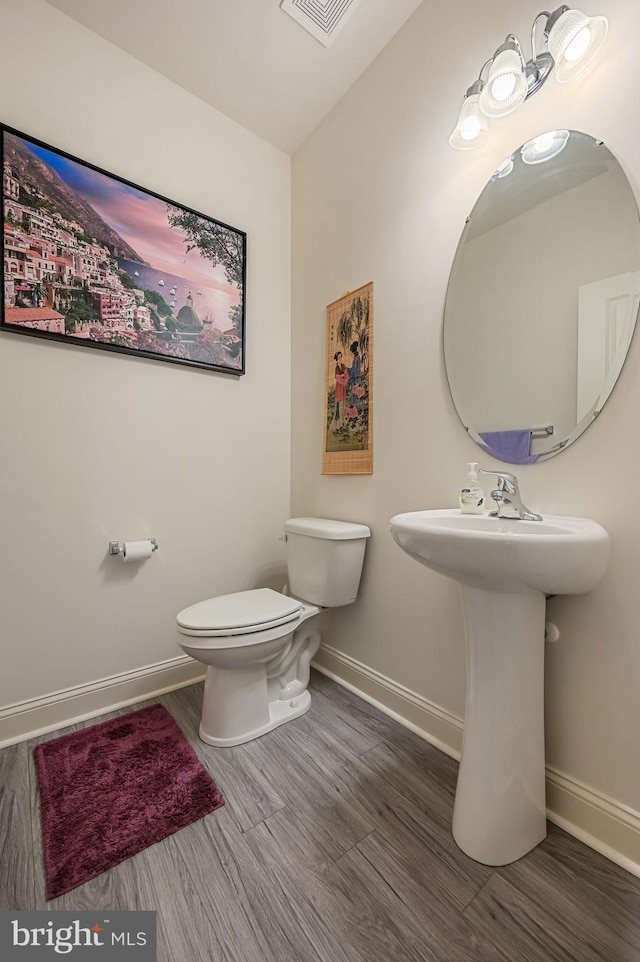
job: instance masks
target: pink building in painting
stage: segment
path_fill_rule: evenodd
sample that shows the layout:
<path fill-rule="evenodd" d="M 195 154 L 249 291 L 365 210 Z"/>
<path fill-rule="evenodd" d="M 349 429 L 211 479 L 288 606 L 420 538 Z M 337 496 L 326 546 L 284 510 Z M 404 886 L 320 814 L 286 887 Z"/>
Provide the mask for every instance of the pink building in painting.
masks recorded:
<path fill-rule="evenodd" d="M 53 256 L 50 258 L 54 265 L 55 279 L 65 285 L 72 284 L 73 278 L 72 259 L 63 257 Z"/>
<path fill-rule="evenodd" d="M 50 279 L 56 272 L 56 266 L 50 255 L 46 251 L 34 248 L 30 248 L 27 252 L 28 262 L 31 266 L 33 273 L 30 275 L 39 281 Z"/>
<path fill-rule="evenodd" d="M 108 326 L 112 326 L 133 311 L 130 299 L 121 293 L 113 293 L 109 291 L 101 290 L 90 290 L 88 294 L 88 299 L 90 304 L 97 312 L 102 322 Z"/>
<path fill-rule="evenodd" d="M 134 320 L 138 323 L 141 330 L 151 330 L 153 326 L 152 323 L 150 309 L 144 305 L 137 305 L 134 309 Z"/>

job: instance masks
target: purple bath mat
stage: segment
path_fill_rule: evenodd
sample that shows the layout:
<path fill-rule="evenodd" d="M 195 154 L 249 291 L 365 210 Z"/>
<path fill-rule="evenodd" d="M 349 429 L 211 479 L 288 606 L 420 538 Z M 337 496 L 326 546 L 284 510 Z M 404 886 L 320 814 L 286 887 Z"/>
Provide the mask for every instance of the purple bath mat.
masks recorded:
<path fill-rule="evenodd" d="M 224 800 L 215 783 L 201 764 L 174 719 L 162 705 L 155 704 L 38 745 L 34 750 L 40 789 L 44 857 L 48 900 L 64 894 L 224 805 Z"/>

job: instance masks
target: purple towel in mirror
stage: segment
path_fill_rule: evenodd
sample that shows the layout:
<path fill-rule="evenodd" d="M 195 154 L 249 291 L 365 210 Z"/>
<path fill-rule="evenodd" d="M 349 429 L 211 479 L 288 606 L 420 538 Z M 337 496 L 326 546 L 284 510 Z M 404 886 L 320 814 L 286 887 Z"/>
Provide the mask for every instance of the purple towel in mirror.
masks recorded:
<path fill-rule="evenodd" d="M 534 463 L 537 459 L 537 455 L 531 455 L 531 429 L 514 429 L 501 431 L 481 432 L 480 436 L 485 443 L 487 452 L 496 458 L 513 463 L 521 464 Z"/>

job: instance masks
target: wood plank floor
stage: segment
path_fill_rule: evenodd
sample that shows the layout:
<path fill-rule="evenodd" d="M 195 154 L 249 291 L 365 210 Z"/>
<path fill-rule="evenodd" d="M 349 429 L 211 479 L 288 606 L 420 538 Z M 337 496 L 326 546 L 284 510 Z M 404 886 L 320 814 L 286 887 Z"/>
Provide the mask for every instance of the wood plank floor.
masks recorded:
<path fill-rule="evenodd" d="M 158 911 L 159 962 L 487 962 L 640 962 L 640 881 L 551 824 L 547 839 L 526 857 L 497 871 L 468 859 L 455 845 L 450 830 L 458 764 L 360 699 L 319 674 L 312 675 L 312 707 L 306 715 L 253 742 L 231 749 L 215 749 L 197 739 L 203 686 L 195 686 L 157 698 L 172 713 L 226 797 L 226 806 L 74 891 L 47 903 L 44 892 L 38 791 L 32 748 L 57 732 L 0 751 L 0 909 L 145 909 Z"/>

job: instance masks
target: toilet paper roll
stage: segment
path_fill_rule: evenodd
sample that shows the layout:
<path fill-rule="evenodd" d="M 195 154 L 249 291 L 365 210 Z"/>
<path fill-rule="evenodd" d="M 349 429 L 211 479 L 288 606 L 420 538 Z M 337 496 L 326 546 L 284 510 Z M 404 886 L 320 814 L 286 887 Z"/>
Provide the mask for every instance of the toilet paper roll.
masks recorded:
<path fill-rule="evenodd" d="M 126 542 L 124 542 L 122 554 L 124 562 L 140 561 L 152 556 L 153 546 L 150 540 Z"/>

